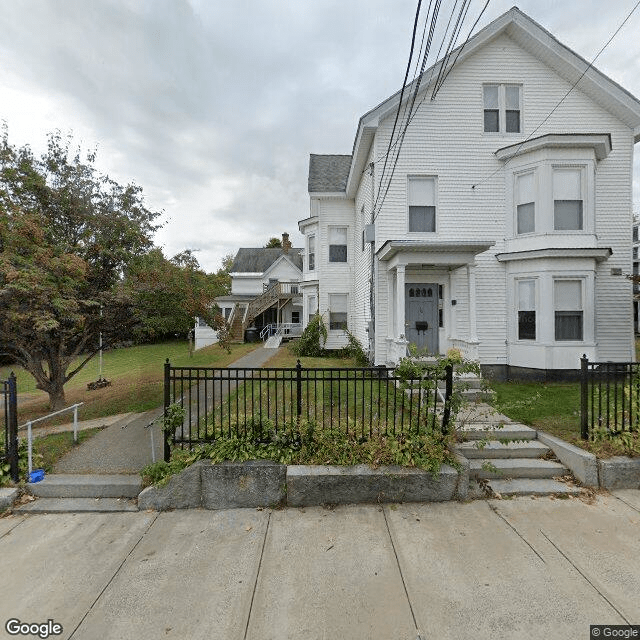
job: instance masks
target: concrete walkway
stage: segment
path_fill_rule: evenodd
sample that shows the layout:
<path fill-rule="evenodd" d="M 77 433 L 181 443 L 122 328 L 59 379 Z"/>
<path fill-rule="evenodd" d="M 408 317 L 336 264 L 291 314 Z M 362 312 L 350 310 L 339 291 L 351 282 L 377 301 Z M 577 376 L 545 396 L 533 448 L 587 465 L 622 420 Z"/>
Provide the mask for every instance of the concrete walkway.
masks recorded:
<path fill-rule="evenodd" d="M 85 473 L 89 474 L 124 473 L 136 473 L 152 462 L 151 431 L 153 432 L 155 459 L 160 461 L 163 456 L 162 429 L 159 418 L 163 415 L 163 408 L 159 407 L 141 414 L 127 414 L 70 452 L 59 461 L 54 468 L 54 473 Z M 278 350 L 259 348 L 231 363 L 230 367 L 259 367 L 276 354 Z M 155 419 L 154 426 L 147 427 Z"/>
<path fill-rule="evenodd" d="M 88 640 L 175 638 L 237 640 L 270 638 L 304 640 L 343 638 L 351 640 L 479 639 L 584 640 L 589 638 L 589 624 L 640 624 L 640 490 L 632 490 L 600 495 L 592 505 L 578 500 L 529 499 L 448 503 L 271 510 L 188 511 L 97 514 L 12 516 L 0 519 L 0 614 L 3 626 L 12 617 L 28 623 L 51 620 L 64 626 L 60 637 Z"/>

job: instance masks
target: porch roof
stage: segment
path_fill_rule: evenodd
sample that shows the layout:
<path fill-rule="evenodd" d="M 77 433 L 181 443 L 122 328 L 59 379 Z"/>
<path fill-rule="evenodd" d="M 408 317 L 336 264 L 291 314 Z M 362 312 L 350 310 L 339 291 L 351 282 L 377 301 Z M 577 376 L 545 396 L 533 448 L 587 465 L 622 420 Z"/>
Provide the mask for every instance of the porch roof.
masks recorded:
<path fill-rule="evenodd" d="M 388 240 L 377 250 L 376 254 L 379 260 L 389 262 L 388 269 L 400 265 L 413 265 L 418 264 L 439 265 L 449 267 L 457 267 L 472 263 L 476 255 L 487 250 L 496 243 L 491 240 L 481 240 L 458 242 L 419 240 Z"/>

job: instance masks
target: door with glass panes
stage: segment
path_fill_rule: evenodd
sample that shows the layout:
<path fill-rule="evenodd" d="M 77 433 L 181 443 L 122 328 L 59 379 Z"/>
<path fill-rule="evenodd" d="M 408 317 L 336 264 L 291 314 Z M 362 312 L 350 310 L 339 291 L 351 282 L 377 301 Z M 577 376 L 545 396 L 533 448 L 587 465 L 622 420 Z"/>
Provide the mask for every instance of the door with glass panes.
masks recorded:
<path fill-rule="evenodd" d="M 426 349 L 429 354 L 437 354 L 439 349 L 438 336 L 439 317 L 438 312 L 438 284 L 430 283 L 405 284 L 405 334 L 407 341 L 422 350 Z"/>

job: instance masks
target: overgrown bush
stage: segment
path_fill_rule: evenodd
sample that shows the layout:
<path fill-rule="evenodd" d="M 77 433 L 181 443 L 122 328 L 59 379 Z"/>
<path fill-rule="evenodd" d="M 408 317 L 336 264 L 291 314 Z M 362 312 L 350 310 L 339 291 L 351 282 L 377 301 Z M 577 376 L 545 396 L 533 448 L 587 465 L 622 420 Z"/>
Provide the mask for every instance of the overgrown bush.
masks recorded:
<path fill-rule="evenodd" d="M 174 450 L 171 463 L 160 462 L 146 467 L 141 472 L 146 482 L 162 486 L 174 474 L 199 460 L 210 460 L 214 463 L 266 459 L 285 464 L 347 465 L 368 464 L 373 466 L 396 465 L 420 468 L 437 475 L 442 464 L 458 465 L 450 450 L 452 436 L 444 435 L 438 430 L 431 432 L 386 434 L 375 432 L 369 437 L 358 436 L 361 430 L 357 424 L 351 424 L 349 431 L 337 428 L 321 428 L 313 421 L 303 421 L 298 428 L 294 423 L 276 431 L 271 423 L 265 420 L 258 430 L 256 425 L 245 434 L 222 438 L 212 443 L 199 446 L 190 451 Z"/>
<path fill-rule="evenodd" d="M 299 357 L 319 357 L 325 355 L 325 351 L 324 346 L 327 339 L 327 328 L 321 315 L 316 313 L 308 323 L 300 338 L 293 343 L 291 347 L 293 353 Z"/>
<path fill-rule="evenodd" d="M 339 351 L 342 357 L 351 358 L 356 362 L 357 366 L 364 367 L 369 366 L 370 364 L 369 356 L 356 336 L 352 334 L 349 330 L 344 330 L 347 336 L 348 344 Z"/>

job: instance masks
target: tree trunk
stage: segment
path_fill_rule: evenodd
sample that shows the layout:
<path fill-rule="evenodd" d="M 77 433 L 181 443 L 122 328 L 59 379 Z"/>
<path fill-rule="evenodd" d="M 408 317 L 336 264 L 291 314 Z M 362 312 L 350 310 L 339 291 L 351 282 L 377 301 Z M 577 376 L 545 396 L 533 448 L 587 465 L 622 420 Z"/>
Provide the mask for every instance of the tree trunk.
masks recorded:
<path fill-rule="evenodd" d="M 54 382 L 48 387 L 50 388 L 46 390 L 49 395 L 49 403 L 51 411 L 57 411 L 64 408 L 66 403 L 65 396 L 64 388 L 62 384 L 59 385 Z"/>

